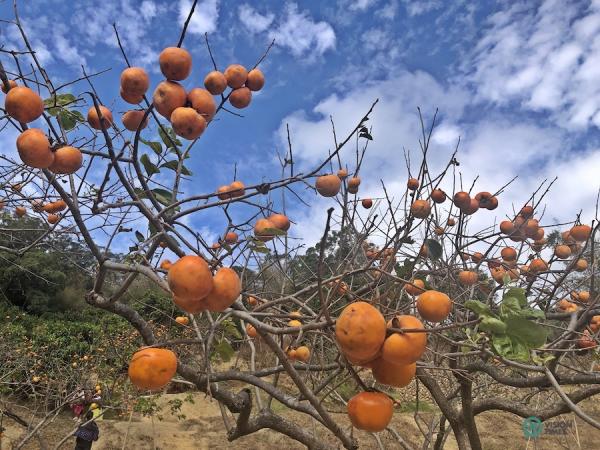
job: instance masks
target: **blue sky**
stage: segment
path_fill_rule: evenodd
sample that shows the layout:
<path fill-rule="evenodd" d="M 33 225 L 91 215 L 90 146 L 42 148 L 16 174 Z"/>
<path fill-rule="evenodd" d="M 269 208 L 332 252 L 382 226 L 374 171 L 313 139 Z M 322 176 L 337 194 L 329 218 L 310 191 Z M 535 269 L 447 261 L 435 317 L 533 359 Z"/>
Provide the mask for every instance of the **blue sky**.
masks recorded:
<path fill-rule="evenodd" d="M 208 31 L 220 70 L 233 62 L 252 66 L 272 39 L 277 43 L 262 67 L 268 82 L 241 118 L 221 113 L 194 149 L 190 165 L 195 177 L 183 186 L 188 193 L 201 193 L 230 182 L 236 161 L 240 178 L 250 184 L 278 176 L 275 150 L 285 151 L 284 126 L 289 123 L 299 167 L 309 168 L 325 157 L 332 144 L 329 116 L 334 118 L 339 136 L 350 130 L 375 98 L 381 98 L 371 121 L 374 139 L 362 171 L 362 195 L 381 197 L 380 178 L 399 199 L 407 178 L 401 148 L 411 149 L 417 161 L 419 132 L 416 109 L 419 105 L 428 119 L 438 106 L 440 122 L 432 146 L 433 167 L 441 167 L 461 136 L 460 168 L 466 186 L 479 174 L 478 190 L 494 191 L 515 175 L 520 178 L 501 198 L 500 209 L 474 221 L 483 225 L 512 211 L 513 204 L 520 204 L 542 178 L 560 177 L 547 200 L 546 223 L 571 219 L 582 208 L 586 219 L 591 219 L 600 176 L 600 1 L 563 1 L 485 2 L 424 0 L 251 1 L 200 0 L 184 45 L 192 54 L 195 66 L 184 87 L 201 86 L 204 76 L 211 68 L 202 34 Z M 112 69 L 95 80 L 103 102 L 117 113 L 129 108 L 118 96 L 118 77 L 124 66 L 111 26 L 115 21 L 132 64 L 144 67 L 151 74 L 153 86 L 161 80 L 156 58 L 161 49 L 176 43 L 191 1 L 129 0 L 80 1 L 40 0 L 19 3 L 23 23 L 39 56 L 56 84 L 80 76 L 82 63 L 88 72 Z M 290 215 L 297 223 L 290 234 L 314 241 L 321 231 L 329 201 L 304 192 L 311 205 L 310 209 L 290 202 Z M 222 232 L 224 215 L 209 213 L 192 217 L 191 224 L 209 234 Z M 5 47 L 22 49 L 13 26 L 0 24 Z M 11 2 L 0 2 L 0 18 L 12 19 Z M 3 133 L 4 153 L 14 153 L 14 137 Z M 73 87 L 74 94 L 84 91 L 87 87 L 81 83 Z M 353 155 L 348 151 L 345 161 L 352 167 Z M 3 63 L 10 69 L 12 63 L 2 54 Z M 152 137 L 156 130 L 149 128 L 146 137 Z"/>

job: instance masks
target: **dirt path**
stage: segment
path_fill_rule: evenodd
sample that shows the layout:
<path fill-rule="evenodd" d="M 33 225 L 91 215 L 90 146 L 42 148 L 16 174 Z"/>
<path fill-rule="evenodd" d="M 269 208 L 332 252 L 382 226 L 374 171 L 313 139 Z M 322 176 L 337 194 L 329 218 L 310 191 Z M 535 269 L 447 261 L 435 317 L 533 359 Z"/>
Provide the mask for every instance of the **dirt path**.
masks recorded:
<path fill-rule="evenodd" d="M 185 399 L 185 394 L 169 394 L 161 397 L 158 403 L 162 406 L 161 419 L 144 417 L 134 414 L 131 420 L 98 420 L 101 432 L 99 441 L 93 445 L 95 450 L 119 450 L 123 449 L 148 450 L 174 450 L 241 449 L 247 450 L 280 449 L 291 450 L 305 448 L 282 435 L 266 430 L 240 439 L 232 443 L 227 441 L 218 404 L 201 394 L 193 394 L 194 404 L 184 402 L 178 414 L 186 415 L 183 420 L 170 413 L 169 401 Z M 577 419 L 573 425 L 573 416 L 562 416 L 551 421 L 572 423 L 565 430 L 566 434 L 557 436 L 544 435 L 534 443 L 525 439 L 521 428 L 522 420 L 509 414 L 497 413 L 484 413 L 477 420 L 485 450 L 542 449 L 597 449 L 600 438 L 600 432 Z M 423 439 L 411 413 L 395 413 L 392 425 L 411 447 L 420 448 Z M 50 449 L 73 428 L 74 422 L 66 415 L 60 417 L 43 431 L 44 438 Z M 312 421 L 280 407 L 277 412 L 310 430 L 315 430 L 324 441 L 335 443 L 322 427 L 316 426 Z M 24 429 L 5 419 L 4 425 L 7 429 L 1 442 L 0 450 L 10 450 L 22 435 Z M 368 433 L 356 432 L 361 448 L 370 449 L 378 448 L 375 438 Z M 385 449 L 400 449 L 399 445 L 389 433 L 383 432 L 378 435 Z M 350 426 L 346 414 L 334 414 L 335 419 L 344 426 Z M 444 449 L 453 450 L 457 447 L 452 438 L 448 438 Z M 40 443 L 32 441 L 24 448 L 29 449 L 41 449 Z M 75 447 L 72 438 L 62 447 L 66 449 Z M 426 420 L 433 420 L 433 413 L 421 415 Z"/>

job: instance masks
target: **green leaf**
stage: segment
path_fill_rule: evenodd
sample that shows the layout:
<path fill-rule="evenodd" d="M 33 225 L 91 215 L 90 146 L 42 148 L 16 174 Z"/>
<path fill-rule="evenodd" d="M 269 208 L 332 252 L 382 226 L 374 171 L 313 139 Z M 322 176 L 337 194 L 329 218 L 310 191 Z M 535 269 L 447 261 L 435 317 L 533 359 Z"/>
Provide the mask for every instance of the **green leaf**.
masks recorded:
<path fill-rule="evenodd" d="M 442 247 L 438 241 L 432 239 L 431 239 L 424 240 L 428 250 L 428 254 L 430 258 L 436 260 L 442 257 L 443 251 Z"/>
<path fill-rule="evenodd" d="M 168 206 L 174 202 L 174 200 L 172 196 L 172 192 L 165 189 L 159 188 L 156 188 L 151 190 L 154 194 L 158 202 L 166 206 Z"/>
<path fill-rule="evenodd" d="M 62 94 L 48 98 L 43 101 L 44 105 L 49 107 L 52 106 L 63 106 L 70 103 L 74 102 L 77 98 L 72 94 L 68 93 L 66 94 Z"/>
<path fill-rule="evenodd" d="M 507 297 L 505 296 L 502 301 L 500 308 L 500 315 L 504 318 L 512 316 L 519 316 L 521 312 L 521 307 L 520 303 L 518 299 L 513 297 Z"/>
<path fill-rule="evenodd" d="M 230 319 L 225 319 L 221 324 L 225 332 L 225 334 L 236 339 L 241 339 L 242 337 L 240 332 L 233 321 Z"/>
<path fill-rule="evenodd" d="M 172 128 L 164 125 L 163 125 L 158 128 L 159 135 L 164 144 L 168 147 L 173 147 L 173 144 L 180 146 L 181 144 Z"/>
<path fill-rule="evenodd" d="M 494 317 L 484 317 L 479 325 L 479 329 L 483 331 L 490 332 L 494 334 L 504 334 L 507 329 L 507 325 L 501 320 Z"/>
<path fill-rule="evenodd" d="M 286 231 L 275 228 L 268 228 L 264 229 L 264 234 L 267 235 L 282 236 L 287 234 Z"/>
<path fill-rule="evenodd" d="M 159 156 L 162 152 L 162 146 L 160 142 L 158 142 L 148 141 L 142 138 L 140 138 L 140 142 L 141 142 L 152 149 Z"/>
<path fill-rule="evenodd" d="M 77 123 L 77 116 L 70 111 L 63 108 L 58 114 L 58 119 L 65 131 L 69 131 L 75 127 Z"/>
<path fill-rule="evenodd" d="M 507 335 L 517 339 L 530 348 L 537 348 L 545 344 L 549 332 L 541 325 L 535 322 L 516 316 L 510 316 L 505 320 L 507 327 Z"/>
<path fill-rule="evenodd" d="M 523 307 L 527 306 L 527 299 L 525 294 L 525 290 L 521 288 L 510 288 L 504 293 L 504 297 L 512 297 L 518 299 L 519 301 L 520 306 Z"/>
<path fill-rule="evenodd" d="M 528 308 L 526 309 L 522 309 L 520 315 L 520 316 L 524 318 L 528 318 L 545 319 L 545 315 L 544 311 L 540 310 L 536 310 Z"/>
<path fill-rule="evenodd" d="M 143 242 L 145 240 L 144 236 L 141 232 L 137 231 L 135 231 L 135 235 L 139 242 Z"/>
<path fill-rule="evenodd" d="M 464 307 L 476 313 L 480 317 L 493 317 L 493 314 L 489 306 L 480 301 L 476 300 L 469 300 L 464 303 Z"/>
<path fill-rule="evenodd" d="M 249 249 L 254 251 L 257 252 L 265 254 L 270 253 L 270 249 L 268 247 L 250 246 Z"/>
<path fill-rule="evenodd" d="M 215 353 L 217 354 L 222 361 L 227 362 L 232 358 L 235 352 L 231 345 L 226 339 L 223 339 L 217 343 L 214 348 Z"/>
<path fill-rule="evenodd" d="M 147 154 L 143 154 L 140 158 L 140 161 L 144 167 L 145 170 L 148 176 L 150 176 L 156 173 L 159 173 L 160 171 L 150 160 L 149 156 Z"/>
<path fill-rule="evenodd" d="M 511 338 L 507 335 L 495 335 L 492 339 L 492 345 L 497 354 L 501 356 L 506 357 L 511 353 L 512 349 L 512 342 Z"/>
<path fill-rule="evenodd" d="M 177 171 L 178 165 L 178 161 L 174 160 L 172 160 L 166 162 L 159 167 L 165 167 L 174 171 Z M 191 171 L 184 166 L 182 166 L 181 169 L 181 174 L 189 176 L 193 175 Z"/>

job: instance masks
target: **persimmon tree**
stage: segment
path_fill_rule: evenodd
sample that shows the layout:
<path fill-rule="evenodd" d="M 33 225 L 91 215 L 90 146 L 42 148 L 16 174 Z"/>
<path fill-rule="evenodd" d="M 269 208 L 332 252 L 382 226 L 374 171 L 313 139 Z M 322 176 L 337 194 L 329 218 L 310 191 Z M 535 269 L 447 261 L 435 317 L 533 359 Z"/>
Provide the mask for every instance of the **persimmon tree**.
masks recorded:
<path fill-rule="evenodd" d="M 407 449 L 411 446 L 390 421 L 399 402 L 394 395 L 414 380 L 440 409 L 433 423 L 415 413 L 426 448 L 442 448 L 451 431 L 460 449 L 482 447 L 475 417 L 485 411 L 504 410 L 525 418 L 534 414 L 544 420 L 570 411 L 597 428 L 600 424 L 577 404 L 600 391 L 600 379 L 589 356 L 596 351 L 600 312 L 597 282 L 597 218 L 588 226 L 575 214 L 571 223 L 545 223 L 543 205 L 552 183 L 545 182 L 499 224 L 493 213 L 510 183 L 500 186 L 463 185 L 457 147 L 438 174 L 430 170 L 428 153 L 436 117 L 427 126 L 421 114 L 420 149 L 406 161 L 409 174 L 404 192 L 390 192 L 383 181 L 379 199 L 360 197 L 361 168 L 377 129 L 368 122 L 377 100 L 357 118 L 355 127 L 342 137 L 332 124 L 332 144 L 323 143 L 321 163 L 301 172 L 295 161 L 291 136 L 286 154 L 281 157 L 281 175 L 265 181 L 237 180 L 206 193 L 188 192 L 181 186 L 194 176 L 188 166 L 205 133 L 228 133 L 214 117 L 252 107 L 252 93 L 269 86 L 259 66 L 270 49 L 251 60 L 221 70 L 206 38 L 206 49 L 214 66 L 208 70 L 203 86 L 186 92 L 179 82 L 188 77 L 194 61 L 185 49 L 186 29 L 197 2 L 193 4 L 176 45 L 164 49 L 155 61 L 166 79 L 152 89 L 145 69 L 130 66 L 126 48 L 120 45 L 123 61 L 120 87 L 100 94 L 94 85 L 97 75 L 84 72 L 79 79 L 57 86 L 40 62 L 19 19 L 16 3 L 14 24 L 22 36 L 23 49 L 4 49 L 0 75 L 5 95 L 1 128 L 17 130 L 18 159 L 3 155 L 0 173 L 2 207 L 19 218 L 29 214 L 46 220 L 46 229 L 32 242 L 0 248 L 17 260 L 62 233 L 74 234 L 93 256 L 93 287 L 84 295 L 88 304 L 124 318 L 140 334 L 144 346 L 129 357 L 128 378 L 139 390 L 161 391 L 176 376 L 220 403 L 226 436 L 232 441 L 267 427 L 313 448 L 357 448 L 358 442 L 349 423 L 342 423 L 331 410 L 331 403 L 345 402 L 352 427 L 372 433 L 388 432 L 387 437 Z M 160 312 L 189 333 L 180 339 L 159 332 L 155 323 L 127 303 L 127 293 L 139 278 L 148 279 L 172 299 L 173 309 Z M 316 246 L 306 250 L 294 240 L 294 219 L 287 216 L 284 205 L 309 195 L 328 197 L 332 207 L 314 220 L 322 220 L 324 230 Z M 217 211 L 222 215 L 221 239 L 211 243 L 188 221 Z M 327 440 L 274 411 L 273 400 L 311 419 L 328 434 Z M 133 233 L 137 242 L 123 258 L 113 248 L 120 233 Z M 116 98 L 133 108 L 118 118 L 101 100 Z M 470 225 L 473 215 L 487 216 L 489 225 L 477 231 Z M 351 384 L 357 393 L 349 399 L 340 393 L 340 386 Z M 551 393 L 533 408 L 530 399 L 550 389 Z M 498 397 L 491 386 L 502 387 L 512 395 Z M 242 382 L 248 387 L 234 391 L 227 382 Z M 229 363 L 214 364 L 215 354 Z"/>

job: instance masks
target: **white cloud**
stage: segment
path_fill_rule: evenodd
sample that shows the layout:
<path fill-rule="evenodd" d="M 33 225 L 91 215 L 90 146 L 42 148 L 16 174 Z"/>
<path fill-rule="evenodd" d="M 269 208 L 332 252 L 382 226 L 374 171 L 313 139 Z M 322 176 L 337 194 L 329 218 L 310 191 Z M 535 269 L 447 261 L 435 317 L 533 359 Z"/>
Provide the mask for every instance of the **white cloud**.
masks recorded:
<path fill-rule="evenodd" d="M 488 20 L 488 25 L 467 66 L 470 80 L 476 88 L 478 98 L 502 105 L 514 102 L 529 110 L 549 112 L 558 124 L 569 129 L 579 129 L 594 126 L 600 127 L 600 85 L 598 81 L 600 74 L 600 2 L 594 2 L 585 7 L 582 3 L 567 3 L 557 0 L 545 0 L 537 9 L 521 3 L 517 3 L 505 10 L 492 15 Z"/>
<path fill-rule="evenodd" d="M 193 34 L 201 34 L 214 32 L 216 30 L 219 14 L 219 0 L 204 0 L 197 3 L 194 13 L 189 24 L 188 31 Z M 192 5 L 192 0 L 179 0 L 179 5 L 178 9 L 179 13 L 179 21 L 183 24 L 187 18 Z"/>
<path fill-rule="evenodd" d="M 385 18 L 383 19 L 391 20 L 395 18 L 398 10 L 398 4 L 397 0 L 393 0 L 388 3 L 378 10 L 376 14 L 380 17 Z"/>
<path fill-rule="evenodd" d="M 463 122 L 463 114 L 470 105 L 468 92 L 458 87 L 442 85 L 426 72 L 400 72 L 381 82 L 355 86 L 343 95 L 330 95 L 319 102 L 310 112 L 297 111 L 283 120 L 277 136 L 282 144 L 286 142 L 285 125 L 289 123 L 295 155 L 301 171 L 322 161 L 334 146 L 329 116 L 334 118 L 338 140 L 342 140 L 357 123 L 375 98 L 381 99 L 367 124 L 371 128 L 374 140 L 370 142 L 361 170 L 362 181 L 359 196 L 382 197 L 381 179 L 385 182 L 389 193 L 398 201 L 404 192 L 408 175 L 403 156 L 404 149 L 410 151 L 412 172 L 421 163 L 418 142 L 421 133 L 416 107 L 420 106 L 428 127 L 435 108 L 439 106 L 438 126 L 432 138 L 429 153 L 430 171 L 436 175 L 446 164 L 461 135 L 456 174 L 462 173 L 463 187 L 468 188 L 478 174 L 475 191 L 496 191 L 516 175 L 520 176 L 500 197 L 500 207 L 492 212 L 483 210 L 472 218 L 473 231 L 489 226 L 522 205 L 543 179 L 559 178 L 544 202 L 547 208 L 543 224 L 572 220 L 580 209 L 584 209 L 582 220 L 588 221 L 592 218 L 596 194 L 600 186 L 596 171 L 600 164 L 600 148 L 579 149 L 574 151 L 569 133 L 551 124 L 542 124 L 491 113 L 471 123 Z M 334 202 L 319 197 L 311 201 L 311 211 L 290 211 L 291 215 L 299 221 L 297 229 L 310 231 L 301 235 L 310 242 L 315 241 L 315 218 Z M 353 144 L 341 152 L 342 163 L 354 170 L 355 152 Z M 452 178 L 451 173 L 441 187 L 452 192 Z"/>
<path fill-rule="evenodd" d="M 140 12 L 145 20 L 149 20 L 153 18 L 157 15 L 158 10 L 156 5 L 153 1 L 149 0 L 144 0 L 141 5 L 140 8 Z"/>
<path fill-rule="evenodd" d="M 287 3 L 285 9 L 285 15 L 278 25 L 276 29 L 270 33 L 270 37 L 275 39 L 277 45 L 288 48 L 295 57 L 311 55 L 320 56 L 328 50 L 335 49 L 336 41 L 336 36 L 334 31 L 330 24 L 323 21 L 317 22 L 313 20 L 306 11 L 299 11 L 297 4 L 293 3 Z"/>
<path fill-rule="evenodd" d="M 247 4 L 242 4 L 238 11 L 238 16 L 240 20 L 249 31 L 253 33 L 259 33 L 265 31 L 272 23 L 274 19 L 274 13 L 268 13 L 263 15 L 258 12 L 251 6 Z"/>
<path fill-rule="evenodd" d="M 416 16 L 438 9 L 443 6 L 442 0 L 422 0 L 418 1 L 414 0 L 402 0 L 403 3 L 407 11 L 410 16 Z"/>
<path fill-rule="evenodd" d="M 355 10 L 362 11 L 366 9 L 373 4 L 377 2 L 377 0 L 356 0 L 351 2 L 349 6 L 350 10 Z"/>

